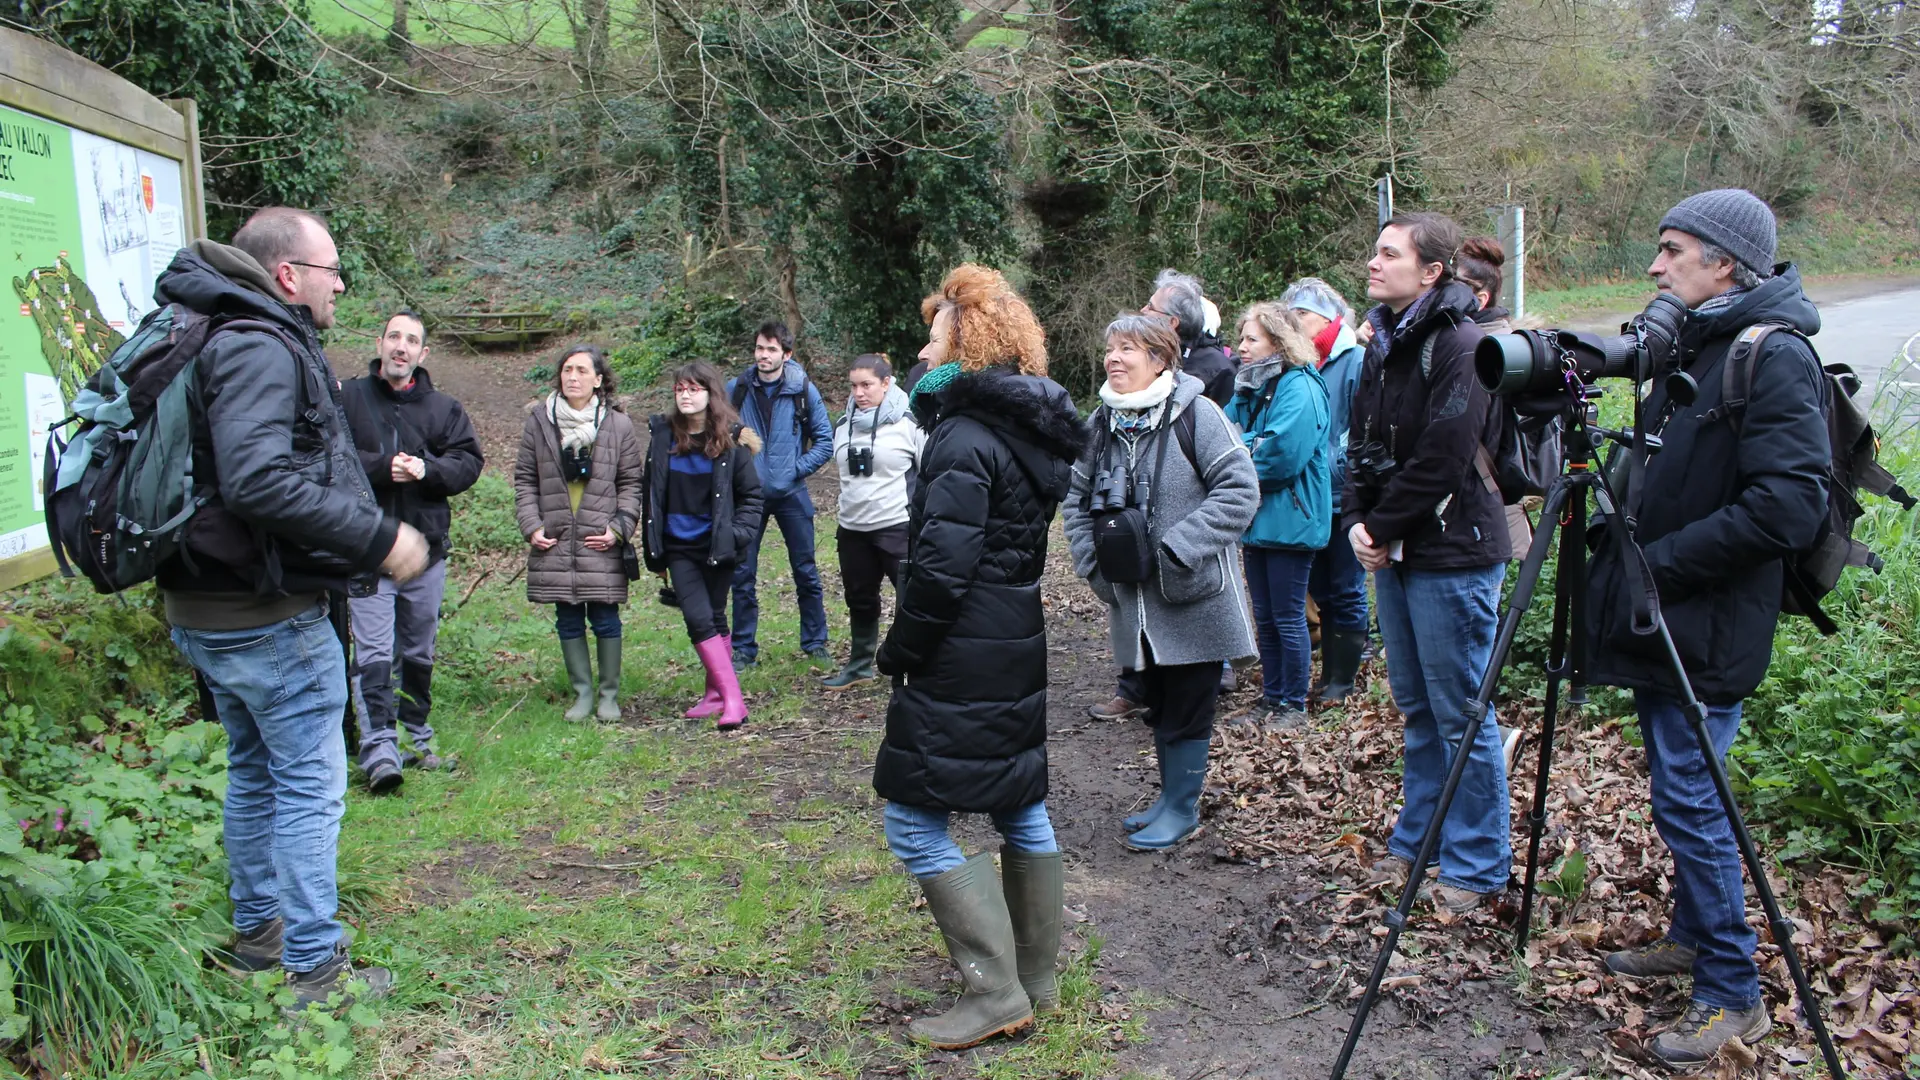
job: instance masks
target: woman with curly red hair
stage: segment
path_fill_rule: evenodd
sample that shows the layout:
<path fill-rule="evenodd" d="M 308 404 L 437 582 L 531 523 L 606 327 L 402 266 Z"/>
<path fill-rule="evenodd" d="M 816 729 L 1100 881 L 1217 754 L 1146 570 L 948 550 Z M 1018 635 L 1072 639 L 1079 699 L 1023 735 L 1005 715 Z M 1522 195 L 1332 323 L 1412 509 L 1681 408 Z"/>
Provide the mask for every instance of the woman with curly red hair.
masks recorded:
<path fill-rule="evenodd" d="M 956 1049 L 1019 1030 L 1059 1003 L 1055 975 L 1063 891 L 1062 861 L 1046 810 L 1046 639 L 1039 587 L 1050 526 L 1086 437 L 1068 393 L 1046 377 L 1045 336 L 1033 313 L 996 270 L 969 264 L 956 268 L 922 305 L 930 340 L 919 356 L 930 368 L 915 386 L 910 407 L 927 435 L 910 504 L 908 557 L 897 592 L 896 614 L 876 663 L 894 684 L 874 773 L 890 848 L 920 883 L 964 984 L 962 998 L 948 1013 L 914 1020 L 912 1035 L 939 1048 Z M 988 852 L 967 859 L 947 833 L 952 813 L 987 813 L 1005 841 L 999 875 Z"/>

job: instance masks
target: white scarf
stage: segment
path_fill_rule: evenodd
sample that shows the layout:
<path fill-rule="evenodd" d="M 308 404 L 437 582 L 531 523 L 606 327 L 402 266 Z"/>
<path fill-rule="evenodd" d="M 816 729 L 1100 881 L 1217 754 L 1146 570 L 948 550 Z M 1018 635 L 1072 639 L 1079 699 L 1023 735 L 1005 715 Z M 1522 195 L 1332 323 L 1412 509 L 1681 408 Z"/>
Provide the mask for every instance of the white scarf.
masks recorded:
<path fill-rule="evenodd" d="M 1102 384 L 1098 395 L 1118 420 L 1118 413 L 1154 412 L 1170 397 L 1174 387 L 1175 377 L 1173 369 L 1162 371 L 1146 388 L 1128 393 L 1122 393 L 1113 389 L 1110 381 Z"/>
<path fill-rule="evenodd" d="M 563 450 L 576 450 L 591 447 L 596 438 L 603 414 L 599 395 L 595 393 L 591 407 L 584 410 L 576 410 L 566 400 L 562 394 L 555 392 L 549 397 L 549 412 L 560 434 L 560 443 Z"/>

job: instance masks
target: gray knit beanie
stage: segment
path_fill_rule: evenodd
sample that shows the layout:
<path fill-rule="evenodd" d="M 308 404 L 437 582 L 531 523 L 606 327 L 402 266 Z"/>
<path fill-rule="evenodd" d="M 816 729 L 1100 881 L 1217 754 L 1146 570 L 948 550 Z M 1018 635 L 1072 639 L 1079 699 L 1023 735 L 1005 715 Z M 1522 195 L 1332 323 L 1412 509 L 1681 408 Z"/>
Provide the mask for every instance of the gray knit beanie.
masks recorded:
<path fill-rule="evenodd" d="M 1671 209 L 1660 221 L 1659 230 L 1675 229 L 1722 248 L 1742 264 L 1762 277 L 1770 276 L 1775 263 L 1777 240 L 1776 220 L 1768 204 L 1745 189 L 1713 189 L 1690 196 Z"/>

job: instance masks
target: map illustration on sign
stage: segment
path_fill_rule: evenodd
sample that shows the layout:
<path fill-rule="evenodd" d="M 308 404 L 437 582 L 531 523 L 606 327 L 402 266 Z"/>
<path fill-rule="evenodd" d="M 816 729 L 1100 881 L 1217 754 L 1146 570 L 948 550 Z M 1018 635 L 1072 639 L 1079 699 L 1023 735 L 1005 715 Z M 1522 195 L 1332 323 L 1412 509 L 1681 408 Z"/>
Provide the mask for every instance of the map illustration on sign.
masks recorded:
<path fill-rule="evenodd" d="M 99 306 L 90 287 L 62 255 L 53 266 L 31 269 L 25 278 L 13 277 L 13 289 L 32 316 L 40 335 L 41 351 L 57 383 L 62 402 L 71 402 L 79 389 L 124 340 L 124 335 L 109 326 L 99 312 Z"/>

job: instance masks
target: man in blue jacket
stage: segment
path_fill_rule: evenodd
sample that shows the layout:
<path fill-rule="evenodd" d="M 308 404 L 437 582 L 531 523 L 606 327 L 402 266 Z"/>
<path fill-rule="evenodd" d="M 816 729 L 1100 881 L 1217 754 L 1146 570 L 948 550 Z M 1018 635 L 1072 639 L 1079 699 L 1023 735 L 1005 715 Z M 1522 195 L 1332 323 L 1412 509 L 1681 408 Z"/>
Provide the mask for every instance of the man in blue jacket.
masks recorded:
<path fill-rule="evenodd" d="M 756 582 L 760 548 L 768 521 L 777 521 L 787 547 L 800 609 L 802 651 L 811 658 L 829 659 L 826 615 L 821 582 L 815 562 L 814 507 L 805 480 L 833 457 L 833 429 L 820 392 L 793 356 L 793 334 L 783 322 L 767 321 L 756 331 L 753 364 L 729 383 L 729 395 L 744 424 L 760 435 L 763 445 L 754 460 L 763 486 L 765 512 L 757 533 L 737 564 L 733 584 L 733 655 L 737 668 L 757 662 L 758 603 Z"/>

